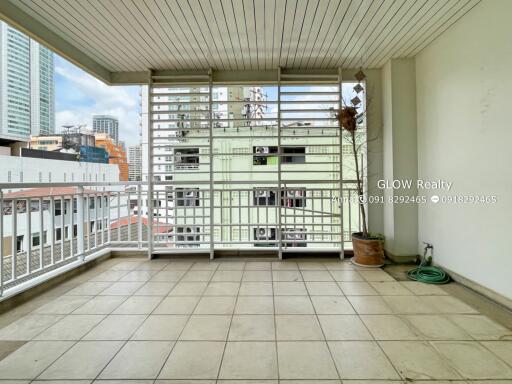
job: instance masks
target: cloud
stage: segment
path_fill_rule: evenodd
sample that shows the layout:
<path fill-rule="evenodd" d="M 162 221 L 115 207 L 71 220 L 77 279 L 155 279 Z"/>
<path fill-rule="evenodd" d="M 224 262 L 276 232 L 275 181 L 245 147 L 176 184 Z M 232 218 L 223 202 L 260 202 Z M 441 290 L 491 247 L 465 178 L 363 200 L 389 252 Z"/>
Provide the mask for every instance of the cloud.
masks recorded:
<path fill-rule="evenodd" d="M 63 125 L 72 125 L 86 124 L 88 128 L 92 130 L 92 115 L 97 114 L 106 114 L 115 116 L 119 119 L 120 131 L 120 139 L 126 141 L 128 145 L 139 144 L 139 114 L 140 110 L 139 103 L 139 86 L 108 86 L 67 61 L 57 56 L 55 69 L 56 81 L 56 130 L 60 131 Z"/>

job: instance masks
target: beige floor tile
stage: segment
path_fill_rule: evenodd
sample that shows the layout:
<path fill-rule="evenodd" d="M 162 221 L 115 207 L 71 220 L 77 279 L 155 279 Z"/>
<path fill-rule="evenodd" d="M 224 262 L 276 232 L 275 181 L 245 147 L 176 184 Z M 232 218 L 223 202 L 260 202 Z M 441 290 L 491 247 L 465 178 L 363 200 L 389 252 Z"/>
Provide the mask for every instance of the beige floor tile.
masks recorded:
<path fill-rule="evenodd" d="M 367 281 L 395 281 L 395 279 L 390 275 L 384 271 L 382 270 L 359 270 L 360 275 Z"/>
<path fill-rule="evenodd" d="M 272 277 L 273 281 L 284 282 L 298 282 L 303 281 L 301 274 L 298 270 L 273 270 L 272 273 Z"/>
<path fill-rule="evenodd" d="M 497 323 L 485 316 L 479 315 L 449 315 L 448 318 L 450 320 L 459 327 L 466 331 L 470 335 L 477 340 L 505 340 L 507 339 L 512 340 L 512 332 L 506 328 Z"/>
<path fill-rule="evenodd" d="M 269 295 L 273 295 L 273 288 L 271 282 L 246 282 L 242 281 L 239 292 L 239 296 L 256 296 Z"/>
<path fill-rule="evenodd" d="M 89 281 L 98 281 L 109 282 L 113 282 L 117 281 L 128 273 L 130 272 L 126 270 L 109 270 L 104 272 L 103 272 L 90 279 Z"/>
<path fill-rule="evenodd" d="M 155 271 L 133 270 L 135 271 L 131 271 L 119 279 L 118 281 L 127 282 L 145 282 L 151 279 L 157 272 L 158 271 L 156 271 Z"/>
<path fill-rule="evenodd" d="M 96 296 L 72 312 L 74 314 L 109 314 L 119 306 L 123 302 L 127 299 L 127 296 Z"/>
<path fill-rule="evenodd" d="M 194 263 L 190 269 L 190 271 L 214 271 L 219 267 L 219 263 L 218 263 L 214 261 L 199 261 Z"/>
<path fill-rule="evenodd" d="M 0 340 L 30 340 L 37 335 L 60 320 L 64 315 L 27 315 L 13 322 L 0 330 Z"/>
<path fill-rule="evenodd" d="M 376 342 L 368 341 L 330 341 L 329 346 L 342 380 L 349 379 L 399 379 L 399 376 L 382 351 Z"/>
<path fill-rule="evenodd" d="M 365 282 L 341 282 L 337 282 L 343 293 L 348 296 L 351 295 L 378 295 L 378 293 L 373 289 L 369 283 Z"/>
<path fill-rule="evenodd" d="M 325 270 L 326 268 L 324 264 L 325 263 L 320 262 L 310 261 L 299 261 L 297 264 L 300 270 L 305 271 L 305 270 L 314 271 L 318 271 Z"/>
<path fill-rule="evenodd" d="M 413 295 L 413 292 L 404 287 L 400 282 L 389 281 L 379 282 L 371 281 L 370 284 L 380 295 Z"/>
<path fill-rule="evenodd" d="M 178 341 L 174 347 L 159 376 L 159 379 L 175 379 L 179 380 L 200 379 L 216 379 L 218 374 L 219 369 L 225 344 L 224 342 L 184 341 Z"/>
<path fill-rule="evenodd" d="M 316 315 L 276 315 L 275 319 L 276 325 L 276 339 L 280 341 L 289 341 L 310 340 L 323 341 L 324 337 Z"/>
<path fill-rule="evenodd" d="M 163 269 L 164 270 L 184 270 L 186 271 L 190 269 L 194 263 L 193 261 L 182 261 L 174 260 L 167 264 Z"/>
<path fill-rule="evenodd" d="M 329 282 L 334 280 L 333 279 L 333 278 L 329 272 L 330 271 L 324 270 L 301 270 L 301 273 L 304 281 Z"/>
<path fill-rule="evenodd" d="M 314 379 L 318 380 L 327 379 L 337 379 L 338 375 L 326 343 L 318 341 L 302 341 L 286 342 L 277 342 L 279 371 L 280 379 Z"/>
<path fill-rule="evenodd" d="M 317 282 L 307 281 L 305 282 L 309 295 L 313 296 L 318 295 L 343 295 L 343 294 L 337 283 L 332 281 L 326 282 Z"/>
<path fill-rule="evenodd" d="M 357 315 L 319 315 L 318 318 L 324 333 L 327 340 L 374 340 L 363 323 Z"/>
<path fill-rule="evenodd" d="M 179 336 L 186 324 L 189 318 L 189 315 L 150 315 L 135 332 L 131 339 L 134 340 L 177 340 Z"/>
<path fill-rule="evenodd" d="M 428 342 L 418 341 L 385 341 L 380 343 L 384 351 L 404 379 L 421 380 L 443 379 L 447 380 L 456 379 L 463 379 L 446 361 L 446 359 L 430 346 Z"/>
<path fill-rule="evenodd" d="M 110 270 L 117 270 L 122 271 L 124 270 L 129 271 L 137 269 L 137 266 L 141 265 L 143 263 L 140 261 L 121 261 L 111 267 Z"/>
<path fill-rule="evenodd" d="M 150 261 L 146 261 L 140 264 L 136 269 L 138 270 L 142 270 L 159 271 L 165 268 L 165 267 L 170 263 L 164 260 L 152 260 Z"/>
<path fill-rule="evenodd" d="M 63 354 L 68 349 L 73 345 L 73 342 L 61 341 L 33 341 L 27 343 L 0 361 L 0 379 L 32 379 L 36 377 L 47 367 Z"/>
<path fill-rule="evenodd" d="M 68 315 L 38 335 L 34 340 L 59 340 L 63 341 L 68 340 L 79 340 L 102 320 L 106 315 Z"/>
<path fill-rule="evenodd" d="M 138 379 L 152 379 L 156 378 L 169 354 L 174 342 L 164 341 L 128 341 L 121 349 L 101 373 L 99 379 L 123 379 L 127 380 Z"/>
<path fill-rule="evenodd" d="M 512 380 L 512 368 L 508 366 L 501 360 L 477 342 L 443 341 L 436 341 L 432 343 L 437 350 L 447 359 L 462 376 L 469 379 L 505 379 Z"/>
<path fill-rule="evenodd" d="M 84 336 L 84 340 L 128 340 L 145 319 L 147 315 L 109 315 L 86 335 Z"/>
<path fill-rule="evenodd" d="M 334 280 L 342 282 L 349 282 L 364 281 L 363 277 L 356 271 L 348 270 L 334 270 L 329 272 L 331 273 L 331 274 L 334 279 Z"/>
<path fill-rule="evenodd" d="M 205 296 L 236 296 L 239 290 L 240 284 L 239 282 L 210 282 L 206 289 L 204 293 Z"/>
<path fill-rule="evenodd" d="M 43 372 L 38 378 L 47 380 L 54 379 L 66 379 L 70 380 L 87 379 L 94 379 L 109 362 L 116 353 L 122 346 L 124 342 L 116 341 L 79 341 Z"/>
<path fill-rule="evenodd" d="M 48 303 L 43 305 L 33 312 L 35 314 L 69 314 L 92 298 L 92 296 L 62 296 Z"/>
<path fill-rule="evenodd" d="M 451 296 L 441 296 L 421 296 L 421 300 L 423 301 L 425 306 L 433 307 L 438 313 L 463 314 L 475 314 L 479 313 L 475 309 L 456 298 Z"/>
<path fill-rule="evenodd" d="M 404 384 L 403 380 L 397 381 L 399 380 L 343 380 L 343 384 Z M 469 384 L 465 382 L 437 382 L 436 380 L 435 384 Z"/>
<path fill-rule="evenodd" d="M 230 325 L 231 319 L 231 315 L 192 315 L 186 325 L 180 336 L 180 340 L 187 340 L 192 341 L 196 340 L 201 341 L 222 341 L 226 340 Z"/>
<path fill-rule="evenodd" d="M 298 266 L 296 262 L 285 260 L 287 261 L 279 261 L 273 262 L 271 263 L 273 272 L 274 271 L 287 270 L 298 270 Z"/>
<path fill-rule="evenodd" d="M 486 341 L 481 343 L 497 356 L 503 360 L 507 363 L 512 367 L 512 341 Z"/>
<path fill-rule="evenodd" d="M 314 307 L 317 314 L 356 314 L 352 306 L 348 300 L 343 296 L 312 296 L 311 298 Z"/>
<path fill-rule="evenodd" d="M 150 296 L 167 296 L 175 284 L 174 282 L 147 282 L 133 294 L 135 295 Z"/>
<path fill-rule="evenodd" d="M 224 261 L 219 263 L 219 267 L 216 269 L 219 271 L 243 271 L 245 268 L 246 262 L 240 261 Z"/>
<path fill-rule="evenodd" d="M 113 311 L 113 314 L 150 314 L 158 305 L 164 298 L 164 296 L 132 296 L 126 300 L 118 307 Z"/>
<path fill-rule="evenodd" d="M 441 287 L 437 285 L 432 284 L 428 284 L 414 281 L 401 281 L 400 284 L 417 295 L 448 295 L 448 293 Z"/>
<path fill-rule="evenodd" d="M 144 285 L 144 282 L 116 282 L 101 292 L 100 295 L 131 295 L 141 287 Z"/>
<path fill-rule="evenodd" d="M 393 315 L 361 315 L 362 320 L 373 336 L 377 340 L 415 340 L 419 339 L 419 335 L 404 321 L 400 317 Z"/>
<path fill-rule="evenodd" d="M 192 270 L 188 271 L 182 278 L 180 282 L 206 282 L 210 280 L 214 273 L 214 270 L 193 270 L 194 267 L 192 267 Z"/>
<path fill-rule="evenodd" d="M 274 296 L 275 314 L 315 314 L 314 309 L 309 296 Z"/>
<path fill-rule="evenodd" d="M 274 306 L 273 297 L 269 296 L 239 296 L 237 300 L 234 313 L 237 314 L 274 314 Z"/>
<path fill-rule="evenodd" d="M 236 297 L 232 296 L 211 296 L 209 297 L 202 297 L 197 306 L 193 314 L 232 314 L 235 306 Z"/>
<path fill-rule="evenodd" d="M 217 380 L 217 384 L 278 384 L 279 380 Z M 198 383 L 196 384 L 200 384 L 202 383 Z"/>
<path fill-rule="evenodd" d="M 425 297 L 421 296 L 382 296 L 382 299 L 385 301 L 395 314 L 429 314 L 438 313 L 434 307 L 427 305 L 422 299 Z M 442 297 L 441 295 L 436 297 Z"/>
<path fill-rule="evenodd" d="M 255 262 L 247 262 L 245 266 L 245 270 L 247 271 L 256 270 L 266 270 L 270 271 L 271 269 L 271 262 L 257 261 L 253 261 Z"/>
<path fill-rule="evenodd" d="M 245 270 L 243 274 L 242 281 L 253 282 L 268 282 L 272 281 L 272 272 L 269 270 Z"/>
<path fill-rule="evenodd" d="M 278 296 L 293 295 L 308 295 L 307 290 L 305 284 L 301 281 L 297 282 L 274 282 L 273 285 L 274 295 Z"/>
<path fill-rule="evenodd" d="M 275 342 L 228 342 L 224 354 L 219 375 L 219 378 L 224 379 L 278 379 L 276 347 Z"/>
<path fill-rule="evenodd" d="M 234 315 L 229 332 L 228 340 L 233 341 L 270 341 L 275 340 L 275 336 L 274 315 Z"/>
<path fill-rule="evenodd" d="M 469 335 L 463 330 L 450 321 L 445 316 L 439 315 L 408 315 L 403 317 L 413 328 L 417 329 L 417 332 L 421 335 L 420 337 L 426 340 L 472 340 L 471 336 Z"/>
<path fill-rule="evenodd" d="M 43 384 L 88 384 L 92 383 L 92 380 L 36 380 L 29 382 L 31 383 L 38 384 L 36 383 Z M 17 381 L 13 382 L 9 381 L 5 382 L 4 381 L 0 381 L 1 384 L 23 384 L 26 382 L 21 382 Z M 131 382 L 130 384 L 151 384 L 151 380 L 149 383 L 135 383 Z M 101 381 L 97 381 L 96 383 L 101 384 L 102 382 Z M 116 383 L 109 382 L 107 383 L 110 384 L 118 384 Z M 28 380 L 26 383 L 29 384 Z M 104 384 L 108 384 L 104 382 L 103 383 Z"/>
<path fill-rule="evenodd" d="M 183 270 L 162 270 L 155 274 L 150 280 L 150 281 L 155 282 L 178 282 L 187 272 Z"/>
<path fill-rule="evenodd" d="M 205 281 L 203 282 L 180 282 L 176 284 L 169 294 L 169 296 L 191 296 L 202 295 L 206 288 L 209 283 Z"/>
<path fill-rule="evenodd" d="M 349 261 L 346 261 L 339 260 L 335 261 L 329 261 L 323 262 L 324 266 L 329 270 L 335 271 L 336 270 L 354 270 L 355 268 L 353 264 Z"/>
<path fill-rule="evenodd" d="M 164 298 L 160 304 L 156 307 L 153 313 L 156 314 L 191 314 L 194 310 L 200 298 L 199 296 L 169 296 Z"/>
<path fill-rule="evenodd" d="M 242 270 L 217 270 L 214 274 L 211 280 L 212 281 L 223 281 L 240 282 L 242 278 L 243 272 Z"/>
<path fill-rule="evenodd" d="M 91 281 L 79 285 L 75 288 L 65 293 L 65 295 L 89 296 L 93 296 L 98 294 L 102 291 L 114 283 L 110 282 L 105 282 L 97 281 L 99 282 Z"/>
<path fill-rule="evenodd" d="M 347 296 L 347 298 L 350 302 L 358 314 L 391 314 L 392 312 L 391 308 L 388 306 L 380 296 Z"/>

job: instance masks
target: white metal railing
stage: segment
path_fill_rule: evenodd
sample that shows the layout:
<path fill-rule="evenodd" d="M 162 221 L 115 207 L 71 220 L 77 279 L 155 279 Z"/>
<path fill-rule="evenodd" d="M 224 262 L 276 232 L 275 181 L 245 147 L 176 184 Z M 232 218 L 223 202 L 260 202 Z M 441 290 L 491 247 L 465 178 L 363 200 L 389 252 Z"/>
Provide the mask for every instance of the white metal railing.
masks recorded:
<path fill-rule="evenodd" d="M 274 184 L 252 186 L 248 183 L 235 188 L 229 183 L 217 185 L 213 190 L 205 183 L 164 182 L 166 189 L 153 191 L 153 204 L 149 204 L 147 182 L 130 182 L 92 183 L 42 183 L 0 184 L 0 255 L 0 296 L 6 291 L 61 267 L 92 258 L 100 251 L 116 248 L 125 250 L 151 250 L 155 253 L 213 252 L 223 250 L 236 250 L 297 252 L 304 251 L 339 251 L 341 242 L 350 246 L 350 233 L 359 229 L 355 187 L 347 182 L 340 200 L 338 188 L 327 188 L 319 186 L 301 187 L 291 185 L 279 188 Z M 153 209 L 153 223 L 148 223 L 148 209 Z M 344 231 L 340 231 L 341 212 L 343 212 Z"/>

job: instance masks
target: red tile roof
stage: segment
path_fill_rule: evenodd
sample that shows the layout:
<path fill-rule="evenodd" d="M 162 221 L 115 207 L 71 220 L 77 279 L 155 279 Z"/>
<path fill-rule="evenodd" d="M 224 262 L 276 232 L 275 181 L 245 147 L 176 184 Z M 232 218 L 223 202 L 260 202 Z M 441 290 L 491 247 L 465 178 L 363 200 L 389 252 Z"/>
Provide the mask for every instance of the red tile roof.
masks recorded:
<path fill-rule="evenodd" d="M 43 187 L 41 188 L 32 188 L 8 193 L 4 193 L 4 199 L 15 198 L 30 198 L 56 196 L 70 196 L 78 194 L 78 187 Z M 88 194 L 92 194 L 100 192 L 95 190 L 89 189 L 84 189 L 84 193 Z"/>
<path fill-rule="evenodd" d="M 129 217 L 124 217 L 117 221 L 111 223 L 111 229 L 113 230 L 119 227 L 127 226 L 129 221 L 131 225 L 137 225 L 138 215 L 133 215 Z M 155 220 L 153 223 L 153 231 L 156 233 L 166 233 L 172 230 L 173 225 L 161 222 Z M 141 217 L 142 224 L 147 227 L 148 223 L 147 217 Z"/>

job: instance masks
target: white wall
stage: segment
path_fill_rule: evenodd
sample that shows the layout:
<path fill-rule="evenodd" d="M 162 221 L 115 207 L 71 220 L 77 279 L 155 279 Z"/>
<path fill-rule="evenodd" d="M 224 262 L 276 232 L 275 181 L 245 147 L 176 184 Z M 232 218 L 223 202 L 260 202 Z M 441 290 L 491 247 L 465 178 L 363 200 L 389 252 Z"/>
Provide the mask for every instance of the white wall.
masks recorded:
<path fill-rule="evenodd" d="M 0 183 L 19 183 L 23 182 L 28 183 L 33 183 L 84 182 L 106 182 L 119 181 L 119 167 L 115 164 L 108 164 L 81 162 L 36 158 L 12 156 L 0 156 Z"/>
<path fill-rule="evenodd" d="M 512 0 L 484 0 L 418 55 L 416 61 L 418 128 L 418 178 L 445 179 L 454 183 L 451 194 L 462 195 L 497 195 L 498 204 L 439 204 L 419 205 L 419 242 L 428 241 L 434 244 L 435 250 L 434 260 L 441 265 L 508 298 L 512 298 L 512 248 L 510 239 L 512 235 L 512 103 L 512 24 L 509 19 L 512 14 Z"/>

